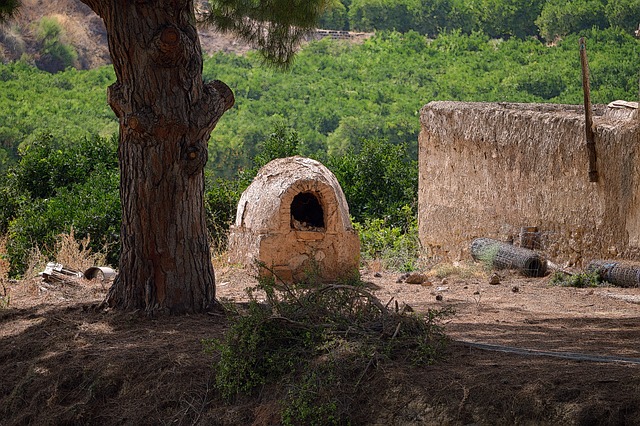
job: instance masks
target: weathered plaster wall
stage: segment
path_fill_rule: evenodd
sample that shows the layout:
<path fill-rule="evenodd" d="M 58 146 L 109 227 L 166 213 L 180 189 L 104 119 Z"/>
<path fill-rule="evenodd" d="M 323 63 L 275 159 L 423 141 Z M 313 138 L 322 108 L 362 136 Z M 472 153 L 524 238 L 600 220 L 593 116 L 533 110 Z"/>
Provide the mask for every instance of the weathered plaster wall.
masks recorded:
<path fill-rule="evenodd" d="M 599 181 L 591 184 L 588 177 L 588 155 L 585 144 L 584 111 L 580 106 L 533 104 L 431 102 L 421 109 L 421 132 L 419 138 L 419 229 L 421 242 L 433 255 L 451 259 L 468 257 L 469 243 L 478 236 L 517 241 L 521 227 L 536 225 L 541 233 L 544 253 L 557 262 L 580 265 L 594 258 L 622 256 L 632 258 L 640 258 L 640 146 L 637 110 L 612 110 L 604 106 L 596 106 L 594 117 Z"/>

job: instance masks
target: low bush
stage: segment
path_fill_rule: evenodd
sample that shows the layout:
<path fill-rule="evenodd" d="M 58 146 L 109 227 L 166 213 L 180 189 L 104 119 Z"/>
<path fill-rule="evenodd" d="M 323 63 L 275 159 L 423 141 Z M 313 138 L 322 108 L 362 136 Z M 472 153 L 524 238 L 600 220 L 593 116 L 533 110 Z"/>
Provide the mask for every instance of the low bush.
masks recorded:
<path fill-rule="evenodd" d="M 284 383 L 285 393 L 281 402 L 282 424 L 348 424 L 353 409 L 350 405 L 357 394 L 376 373 L 376 366 L 393 361 L 408 362 L 418 365 L 434 363 L 442 353 L 447 340 L 439 321 L 450 312 L 446 310 L 431 310 L 423 317 L 413 313 L 413 309 L 385 306 L 358 281 L 347 284 L 311 284 L 314 280 L 291 285 L 265 278 L 254 288 L 248 290 L 250 301 L 245 311 L 232 310 L 232 324 L 222 340 L 203 340 L 204 347 L 215 356 L 216 386 L 225 398 L 232 398 L 240 394 L 250 394 L 268 383 Z"/>
<path fill-rule="evenodd" d="M 49 17 L 43 17 L 35 24 L 36 30 L 36 34 L 40 47 L 39 55 L 36 61 L 38 68 L 53 73 L 65 70 L 67 68 L 76 64 L 78 56 L 77 52 L 72 45 L 65 42 L 65 32 L 59 21 L 55 18 Z"/>
<path fill-rule="evenodd" d="M 602 285 L 603 281 L 598 272 L 584 272 L 573 274 L 567 274 L 561 271 L 557 271 L 551 276 L 550 284 L 568 287 L 575 287 L 579 288 L 596 287 Z"/>
<path fill-rule="evenodd" d="M 390 225 L 383 219 L 365 219 L 363 223 L 355 222 L 354 227 L 360 236 L 362 258 L 366 261 L 379 260 L 384 268 L 399 271 L 412 271 L 418 269 L 422 251 L 418 236 L 417 219 L 409 205 L 401 208 L 399 213 L 404 215 L 404 224 L 396 226 Z"/>
<path fill-rule="evenodd" d="M 4 184 L 0 185 L 0 230 L 6 231 L 8 237 L 7 250 L 11 264 L 11 275 L 21 275 L 27 266 L 29 254 L 36 245 L 44 256 L 53 255 L 57 236 L 72 229 L 80 239 L 89 238 L 91 248 L 96 251 L 107 250 L 109 264 L 116 264 L 119 251 L 118 240 L 121 217 L 119 194 L 119 175 L 117 165 L 117 138 L 86 138 L 79 141 L 69 141 L 57 139 L 45 134 L 23 149 L 19 163 L 8 172 Z"/>

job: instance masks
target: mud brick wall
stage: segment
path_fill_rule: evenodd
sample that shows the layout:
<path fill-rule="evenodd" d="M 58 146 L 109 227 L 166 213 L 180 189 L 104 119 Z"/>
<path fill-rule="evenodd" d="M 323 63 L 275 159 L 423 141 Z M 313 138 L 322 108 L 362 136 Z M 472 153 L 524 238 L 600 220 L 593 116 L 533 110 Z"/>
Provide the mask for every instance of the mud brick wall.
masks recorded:
<path fill-rule="evenodd" d="M 541 249 L 552 261 L 580 266 L 592 259 L 622 257 L 640 260 L 640 130 L 637 110 L 627 108 L 615 109 L 602 105 L 594 106 L 594 128 L 596 139 L 598 183 L 589 182 L 589 163 L 584 130 L 584 110 L 581 106 L 538 104 L 432 102 L 421 108 L 421 130 L 419 141 L 419 231 L 422 244 L 433 255 L 444 259 L 457 260 L 469 258 L 469 244 L 475 237 L 489 237 L 517 243 L 522 227 L 535 226 L 540 232 Z"/>

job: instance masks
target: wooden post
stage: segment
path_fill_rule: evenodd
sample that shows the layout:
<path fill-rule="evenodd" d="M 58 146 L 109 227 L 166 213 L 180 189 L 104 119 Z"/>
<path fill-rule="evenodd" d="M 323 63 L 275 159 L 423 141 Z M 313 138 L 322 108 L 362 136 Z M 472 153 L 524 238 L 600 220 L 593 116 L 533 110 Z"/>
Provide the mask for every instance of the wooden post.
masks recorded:
<path fill-rule="evenodd" d="M 582 68 L 582 78 L 584 99 L 585 119 L 585 125 L 586 143 L 589 156 L 589 182 L 598 182 L 596 146 L 595 143 L 595 136 L 593 130 L 593 126 L 592 107 L 590 97 L 590 90 L 589 73 L 586 52 L 586 42 L 584 37 L 579 38 L 581 66 Z"/>

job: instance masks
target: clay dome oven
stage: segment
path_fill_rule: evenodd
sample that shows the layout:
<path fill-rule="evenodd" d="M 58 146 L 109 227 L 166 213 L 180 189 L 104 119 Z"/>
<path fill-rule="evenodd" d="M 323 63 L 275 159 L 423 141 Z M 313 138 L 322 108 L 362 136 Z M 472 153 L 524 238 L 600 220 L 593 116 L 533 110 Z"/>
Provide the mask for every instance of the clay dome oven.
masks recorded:
<path fill-rule="evenodd" d="M 350 221 L 348 206 L 343 192 L 334 174 L 318 161 L 296 156 L 272 161 L 262 168 L 252 183 L 242 195 L 238 204 L 235 222 L 231 227 L 229 238 L 229 259 L 231 263 L 239 263 L 252 267 L 256 267 L 256 260 L 262 263 L 282 280 L 289 281 L 302 279 L 307 271 L 315 269 L 322 280 L 332 280 L 353 275 L 358 269 L 360 246 L 358 237 Z M 270 273 L 262 267 L 261 274 Z"/>

